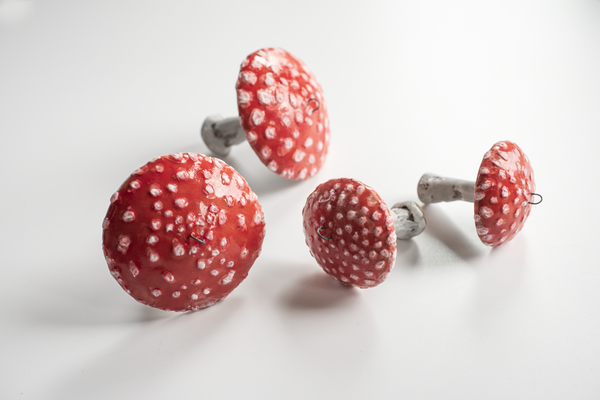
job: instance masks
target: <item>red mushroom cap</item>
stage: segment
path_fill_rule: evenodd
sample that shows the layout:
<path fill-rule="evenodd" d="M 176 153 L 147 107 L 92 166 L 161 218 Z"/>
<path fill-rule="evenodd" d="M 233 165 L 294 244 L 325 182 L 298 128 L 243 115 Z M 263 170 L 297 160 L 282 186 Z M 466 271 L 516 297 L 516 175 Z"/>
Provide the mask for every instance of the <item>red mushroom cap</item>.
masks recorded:
<path fill-rule="evenodd" d="M 475 184 L 474 217 L 478 236 L 484 244 L 494 247 L 498 246 L 511 240 L 523 227 L 531 209 L 532 195 L 535 191 L 535 184 L 533 172 L 528 158 L 516 144 L 509 141 L 502 141 L 497 143 L 484 155 Z"/>
<path fill-rule="evenodd" d="M 232 168 L 218 159 L 190 153 L 178 153 L 155 159 L 134 172 L 121 186 L 113 196 L 103 224 L 103 250 L 111 273 L 124 290 L 141 303 L 164 310 L 181 311 L 194 310 L 207 307 L 224 298 L 244 280 L 261 250 L 265 227 L 263 210 L 254 193 L 243 178 Z"/>
<path fill-rule="evenodd" d="M 315 175 L 323 165 L 327 154 L 329 142 L 329 122 L 326 103 L 321 88 L 314 75 L 302 61 L 281 48 L 266 48 L 250 54 L 242 63 L 238 80 L 236 86 L 240 121 L 250 145 L 265 165 L 272 171 L 285 178 L 295 180 L 304 180 Z"/>
<path fill-rule="evenodd" d="M 303 210 L 303 223 L 305 238 L 311 254 L 325 272 L 346 285 L 362 288 L 376 287 L 386 279 L 395 263 L 397 247 L 393 219 L 387 206 L 373 189 L 357 180 L 342 178 L 331 180 L 319 185 L 308 198 Z"/>

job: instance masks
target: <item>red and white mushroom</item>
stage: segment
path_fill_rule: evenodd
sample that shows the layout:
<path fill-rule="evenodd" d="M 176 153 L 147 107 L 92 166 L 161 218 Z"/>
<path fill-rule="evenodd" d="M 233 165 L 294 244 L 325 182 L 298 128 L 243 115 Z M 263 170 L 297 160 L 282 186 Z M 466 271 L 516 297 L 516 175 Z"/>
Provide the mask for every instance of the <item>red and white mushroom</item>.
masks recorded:
<path fill-rule="evenodd" d="M 285 50 L 278 48 L 265 48 L 251 54 L 242 62 L 236 86 L 239 117 L 223 118 L 219 115 L 208 117 L 203 123 L 201 134 L 206 144 L 212 152 L 221 157 L 229 154 L 231 146 L 247 140 L 262 162 L 272 171 L 285 178 L 293 180 L 304 180 L 315 175 L 319 171 L 326 159 L 330 139 L 329 122 L 326 102 L 320 85 L 315 76 L 302 61 Z"/>
<path fill-rule="evenodd" d="M 484 244 L 494 247 L 498 246 L 511 240 L 523 227 L 531 211 L 531 206 L 541 202 L 541 196 L 535 192 L 535 184 L 533 171 L 528 158 L 517 144 L 509 141 L 499 141 L 484 156 L 475 182 L 442 177 L 432 174 L 424 174 L 419 181 L 417 190 L 419 198 L 424 204 L 462 200 L 474 203 L 474 218 L 478 236 Z M 534 196 L 540 197 L 538 202 L 532 202 Z"/>
<path fill-rule="evenodd" d="M 212 305 L 228 296 L 246 277 L 260 253 L 265 233 L 265 222 L 263 210 L 256 196 L 247 183 L 234 169 L 218 159 L 192 153 L 176 153 L 154 159 L 131 174 L 113 195 L 103 225 L 103 250 L 111 274 L 126 292 L 142 304 L 165 310 L 178 311 L 198 310 Z"/>
<path fill-rule="evenodd" d="M 374 189 L 359 181 L 347 178 L 331 179 L 318 186 L 308 198 L 302 212 L 305 239 L 311 254 L 324 271 L 345 285 L 361 288 L 370 288 L 381 284 L 389 274 L 395 263 L 397 246 L 396 242 L 397 238 L 407 239 L 421 233 L 425 227 L 425 221 L 423 210 L 413 202 L 398 203 L 390 210 Z"/>

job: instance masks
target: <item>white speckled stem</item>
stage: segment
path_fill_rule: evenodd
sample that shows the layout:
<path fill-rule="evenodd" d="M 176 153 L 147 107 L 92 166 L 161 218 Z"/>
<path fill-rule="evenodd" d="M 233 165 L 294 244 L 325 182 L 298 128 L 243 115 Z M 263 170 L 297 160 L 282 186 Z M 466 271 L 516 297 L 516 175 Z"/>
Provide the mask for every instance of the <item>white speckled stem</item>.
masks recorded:
<path fill-rule="evenodd" d="M 474 202 L 475 182 L 444 177 L 432 174 L 426 173 L 420 179 L 417 190 L 419 198 L 425 204 L 441 202 L 447 202 L 459 200 Z"/>
<path fill-rule="evenodd" d="M 401 240 L 409 239 L 422 233 L 426 226 L 426 218 L 423 210 L 417 203 L 410 201 L 404 201 L 406 202 L 395 203 L 390 209 L 394 224 L 397 239 L 403 239 Z"/>
<path fill-rule="evenodd" d="M 224 157 L 228 155 L 233 145 L 241 143 L 246 140 L 245 133 L 240 124 L 239 117 L 224 118 L 219 115 L 214 115 L 206 118 L 201 129 L 201 135 L 205 143 L 210 150 L 218 156 Z"/>

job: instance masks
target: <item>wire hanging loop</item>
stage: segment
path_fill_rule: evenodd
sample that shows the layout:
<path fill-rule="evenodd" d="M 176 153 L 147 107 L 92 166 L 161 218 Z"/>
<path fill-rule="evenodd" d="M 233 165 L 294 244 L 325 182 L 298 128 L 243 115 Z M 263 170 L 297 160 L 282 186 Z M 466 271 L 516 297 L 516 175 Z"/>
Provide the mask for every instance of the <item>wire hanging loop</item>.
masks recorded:
<path fill-rule="evenodd" d="M 315 112 L 320 109 L 320 102 L 318 99 L 314 98 L 309 98 L 307 101 L 307 105 L 308 105 L 310 110 L 311 110 L 310 114 L 314 113 Z M 314 106 L 314 102 L 316 102 L 316 107 Z"/>
<path fill-rule="evenodd" d="M 317 233 L 320 238 L 324 240 L 331 240 L 332 238 L 333 237 L 326 238 L 322 235 L 321 235 L 320 231 L 323 229 L 324 229 L 324 227 L 320 227 L 317 231 Z"/>
<path fill-rule="evenodd" d="M 542 195 L 541 195 L 537 193 L 531 193 L 531 196 L 535 196 L 539 197 L 539 201 L 535 202 L 533 202 L 529 201 L 528 204 L 535 205 L 540 205 L 538 204 L 542 203 L 543 199 Z"/>
<path fill-rule="evenodd" d="M 206 244 L 204 243 L 206 242 L 201 239 L 197 238 L 192 235 L 189 235 L 189 237 L 197 241 L 202 244 Z"/>

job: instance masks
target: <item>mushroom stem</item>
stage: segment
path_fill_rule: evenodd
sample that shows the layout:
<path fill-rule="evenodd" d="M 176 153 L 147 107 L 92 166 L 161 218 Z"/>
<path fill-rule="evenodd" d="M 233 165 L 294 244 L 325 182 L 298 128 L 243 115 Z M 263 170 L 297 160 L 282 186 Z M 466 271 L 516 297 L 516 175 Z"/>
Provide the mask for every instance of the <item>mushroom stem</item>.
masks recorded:
<path fill-rule="evenodd" d="M 403 239 L 401 240 L 409 239 L 422 233 L 426 226 L 426 218 L 423 210 L 417 203 L 410 201 L 404 201 L 406 202 L 395 203 L 390 209 L 394 224 L 397 239 Z"/>
<path fill-rule="evenodd" d="M 475 182 L 444 177 L 428 173 L 426 173 L 421 178 L 418 184 L 417 190 L 419 199 L 425 204 L 441 202 L 447 202 L 459 200 L 474 202 Z"/>
<path fill-rule="evenodd" d="M 218 156 L 223 157 L 228 155 L 233 145 L 241 143 L 246 140 L 245 133 L 239 122 L 239 117 L 224 118 L 219 115 L 214 115 L 206 118 L 201 129 L 201 135 L 205 143 L 210 150 Z"/>

